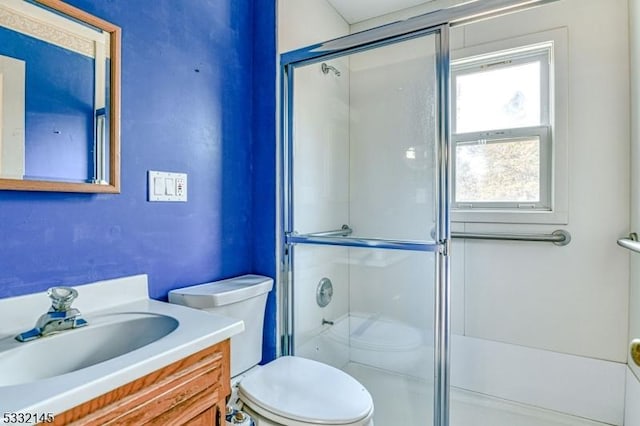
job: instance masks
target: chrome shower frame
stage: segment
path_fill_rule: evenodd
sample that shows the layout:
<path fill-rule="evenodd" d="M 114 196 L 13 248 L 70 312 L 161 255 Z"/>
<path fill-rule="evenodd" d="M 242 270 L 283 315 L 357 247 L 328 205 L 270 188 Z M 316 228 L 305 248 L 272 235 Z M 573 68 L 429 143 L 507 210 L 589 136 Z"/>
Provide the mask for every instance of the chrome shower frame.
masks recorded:
<path fill-rule="evenodd" d="M 281 293 L 280 346 L 282 355 L 293 354 L 294 346 L 294 325 L 293 310 L 294 292 L 292 268 L 296 244 L 319 244 L 354 247 L 391 249 L 432 252 L 436 253 L 436 269 L 434 335 L 434 375 L 433 426 L 449 426 L 450 348 L 451 337 L 450 316 L 450 249 L 451 245 L 450 212 L 450 116 L 449 28 L 516 11 L 557 1 L 556 0 L 473 0 L 462 4 L 368 30 L 282 54 L 280 58 L 280 114 L 280 212 L 279 261 L 281 268 L 279 288 Z M 437 207 L 434 241 L 387 240 L 344 236 L 296 235 L 293 219 L 293 107 L 294 73 L 296 67 L 324 62 L 331 59 L 385 46 L 428 35 L 436 35 L 436 72 L 438 92 L 437 165 L 436 203 Z"/>

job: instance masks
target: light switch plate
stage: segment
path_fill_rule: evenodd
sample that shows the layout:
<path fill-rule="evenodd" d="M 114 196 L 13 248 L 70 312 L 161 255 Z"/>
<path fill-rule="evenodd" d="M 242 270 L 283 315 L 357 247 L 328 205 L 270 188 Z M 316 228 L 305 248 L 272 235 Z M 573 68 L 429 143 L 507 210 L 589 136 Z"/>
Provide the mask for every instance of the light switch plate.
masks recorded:
<path fill-rule="evenodd" d="M 187 202 L 187 173 L 181 173 L 154 171 L 148 170 L 148 201 L 155 202 Z"/>

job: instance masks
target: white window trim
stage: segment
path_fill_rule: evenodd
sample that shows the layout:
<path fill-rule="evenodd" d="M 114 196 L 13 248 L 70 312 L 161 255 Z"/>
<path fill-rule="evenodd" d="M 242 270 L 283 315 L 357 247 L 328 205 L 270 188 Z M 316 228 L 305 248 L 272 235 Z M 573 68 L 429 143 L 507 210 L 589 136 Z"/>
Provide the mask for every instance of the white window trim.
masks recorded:
<path fill-rule="evenodd" d="M 549 107 L 549 124 L 552 130 L 550 151 L 551 159 L 551 169 L 548 173 L 548 177 L 551 181 L 550 190 L 550 209 L 485 209 L 475 208 L 469 209 L 453 208 L 451 216 L 453 222 L 482 223 L 516 223 L 539 224 L 568 224 L 568 74 L 568 55 L 567 28 L 560 28 L 553 30 L 452 50 L 451 59 L 455 61 L 467 57 L 474 57 L 512 50 L 525 46 L 549 43 L 553 44 L 550 74 L 550 97 L 552 101 Z"/>

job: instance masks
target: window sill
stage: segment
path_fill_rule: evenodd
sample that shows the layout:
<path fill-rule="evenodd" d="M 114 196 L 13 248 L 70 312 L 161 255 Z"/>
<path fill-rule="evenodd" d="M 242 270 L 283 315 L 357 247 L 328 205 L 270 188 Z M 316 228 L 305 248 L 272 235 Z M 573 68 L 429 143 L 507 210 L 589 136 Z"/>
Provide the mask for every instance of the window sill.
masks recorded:
<path fill-rule="evenodd" d="M 525 224 L 553 224 L 564 225 L 568 224 L 568 212 L 564 211 L 552 211 L 530 210 L 526 211 L 520 210 L 502 210 L 476 209 L 470 210 L 456 209 L 451 211 L 451 221 L 457 223 L 502 223 Z"/>

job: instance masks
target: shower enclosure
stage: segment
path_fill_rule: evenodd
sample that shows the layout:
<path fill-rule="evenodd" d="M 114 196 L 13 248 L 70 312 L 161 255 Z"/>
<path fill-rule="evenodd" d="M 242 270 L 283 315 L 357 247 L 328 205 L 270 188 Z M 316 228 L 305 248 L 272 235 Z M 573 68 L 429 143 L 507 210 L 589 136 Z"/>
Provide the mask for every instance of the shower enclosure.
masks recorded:
<path fill-rule="evenodd" d="M 419 394 L 429 393 L 436 376 L 442 390 L 437 396 L 446 399 L 447 256 L 445 243 L 448 238 L 446 172 L 446 129 L 447 81 L 447 27 L 439 27 L 330 58 L 302 62 L 287 70 L 292 122 L 287 224 L 288 260 L 291 266 L 293 309 L 291 317 L 290 350 L 295 354 L 316 359 L 346 370 L 362 381 L 373 370 L 406 376 L 409 380 L 398 382 L 399 391 L 411 396 L 410 386 L 419 388 Z M 434 349 L 434 334 L 443 338 Z M 433 304 L 436 290 L 442 302 Z M 440 368 L 434 371 L 434 352 Z"/>
<path fill-rule="evenodd" d="M 441 426 L 449 425 L 449 369 L 450 347 L 449 256 L 451 236 L 449 225 L 449 26 L 537 2 L 482 0 L 458 6 L 284 54 L 282 58 L 282 264 L 282 353 L 313 358 L 349 372 L 368 388 L 374 398 L 376 424 L 430 424 Z M 409 401 L 410 410 L 398 409 L 382 395 L 392 395 L 395 400 Z"/>

